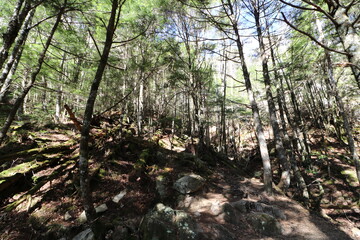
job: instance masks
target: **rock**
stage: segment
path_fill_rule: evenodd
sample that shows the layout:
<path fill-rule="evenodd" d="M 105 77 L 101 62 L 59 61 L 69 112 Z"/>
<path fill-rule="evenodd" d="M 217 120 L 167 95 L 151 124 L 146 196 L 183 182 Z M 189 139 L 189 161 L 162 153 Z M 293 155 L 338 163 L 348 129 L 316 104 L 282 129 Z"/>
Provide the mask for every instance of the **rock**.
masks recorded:
<path fill-rule="evenodd" d="M 247 213 L 255 211 L 256 212 L 263 212 L 271 215 L 278 219 L 280 219 L 285 220 L 286 218 L 285 214 L 279 209 L 277 207 L 257 202 L 245 200 L 239 200 L 239 201 L 231 203 L 232 206 L 242 213 Z"/>
<path fill-rule="evenodd" d="M 82 232 L 81 232 L 72 239 L 73 240 L 95 240 L 95 236 L 91 229 L 89 228 L 87 229 Z"/>
<path fill-rule="evenodd" d="M 174 184 L 174 189 L 183 194 L 187 194 L 195 192 L 202 188 L 205 183 L 205 179 L 198 175 L 194 174 L 189 174 L 177 180 Z"/>
<path fill-rule="evenodd" d="M 84 210 L 80 215 L 78 219 L 79 222 L 81 223 L 85 223 L 87 220 L 86 214 Z"/>
<path fill-rule="evenodd" d="M 233 206 L 239 211 L 242 213 L 247 213 L 248 211 L 248 202 L 250 201 L 243 200 L 239 200 L 239 201 L 231 203 L 232 205 Z"/>
<path fill-rule="evenodd" d="M 157 192 L 159 195 L 161 200 L 163 200 L 167 198 L 169 194 L 168 181 L 166 177 L 167 176 L 161 175 L 156 178 L 156 188 Z"/>
<path fill-rule="evenodd" d="M 219 224 L 211 224 L 209 227 L 211 231 L 205 234 L 203 234 L 203 239 L 214 240 L 235 240 L 237 239 L 233 233 L 232 233 L 227 229 L 223 226 Z"/>
<path fill-rule="evenodd" d="M 233 224 L 237 224 L 238 222 L 238 218 L 235 209 L 231 204 L 227 203 L 224 203 L 222 207 L 222 211 L 224 215 L 224 221 Z"/>
<path fill-rule="evenodd" d="M 355 237 L 360 239 L 360 229 L 355 227 L 351 229 L 352 232 Z"/>
<path fill-rule="evenodd" d="M 104 212 L 108 210 L 108 208 L 106 204 L 103 204 L 99 205 L 99 206 L 95 208 L 96 213 L 100 213 Z M 86 214 L 84 210 L 80 215 L 78 219 L 80 223 L 85 223 L 87 220 Z"/>
<path fill-rule="evenodd" d="M 67 211 L 64 216 L 64 220 L 67 221 L 71 219 L 72 217 L 68 211 Z"/>
<path fill-rule="evenodd" d="M 118 228 L 117 226 L 112 234 L 112 240 L 118 240 L 129 239 L 131 234 L 128 228 L 124 226 L 118 226 Z"/>
<path fill-rule="evenodd" d="M 279 222 L 272 216 L 268 214 L 264 213 L 250 213 L 247 217 L 248 222 L 250 223 L 255 230 L 256 231 L 264 235 L 269 236 L 273 236 L 281 234 L 281 226 Z"/>
<path fill-rule="evenodd" d="M 95 208 L 96 213 L 100 213 L 104 212 L 108 210 L 108 208 L 106 204 L 101 204 L 103 205 L 99 205 L 99 206 Z"/>
<path fill-rule="evenodd" d="M 201 212 L 205 212 L 210 213 L 210 210 L 214 202 L 210 200 L 199 196 L 181 195 L 180 195 L 178 199 L 178 207 L 180 208 L 184 208 L 191 212 L 197 212 L 195 211 Z M 216 206 L 213 206 L 214 210 L 215 210 Z"/>
<path fill-rule="evenodd" d="M 126 189 L 122 191 L 118 194 L 111 200 L 116 203 L 117 203 L 126 195 L 127 191 Z"/>
<path fill-rule="evenodd" d="M 140 226 L 140 230 L 141 234 L 143 240 L 160 240 L 177 239 L 182 240 L 189 239 L 198 239 L 198 236 L 196 224 L 193 220 L 188 214 L 183 211 L 176 211 L 169 207 L 165 206 L 161 203 L 160 203 L 155 206 L 155 208 L 146 215 L 143 220 Z"/>
<path fill-rule="evenodd" d="M 209 211 L 211 214 L 216 216 L 222 213 L 223 211 L 223 207 L 220 203 L 219 201 L 216 201 L 212 203 L 210 207 L 210 211 Z"/>

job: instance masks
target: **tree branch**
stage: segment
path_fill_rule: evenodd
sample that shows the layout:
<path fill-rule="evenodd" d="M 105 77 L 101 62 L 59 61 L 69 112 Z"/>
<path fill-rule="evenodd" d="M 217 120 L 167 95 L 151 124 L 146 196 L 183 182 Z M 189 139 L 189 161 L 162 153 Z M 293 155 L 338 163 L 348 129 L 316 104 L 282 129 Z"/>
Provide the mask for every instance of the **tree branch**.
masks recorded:
<path fill-rule="evenodd" d="M 317 44 L 323 48 L 329 51 L 338 53 L 344 55 L 351 56 L 351 54 L 334 49 L 327 46 L 318 41 L 317 39 L 308 33 L 299 29 L 289 22 L 285 16 L 284 13 L 281 13 L 284 19 L 283 19 L 287 25 L 288 25 L 293 29 L 301 33 L 309 38 Z"/>

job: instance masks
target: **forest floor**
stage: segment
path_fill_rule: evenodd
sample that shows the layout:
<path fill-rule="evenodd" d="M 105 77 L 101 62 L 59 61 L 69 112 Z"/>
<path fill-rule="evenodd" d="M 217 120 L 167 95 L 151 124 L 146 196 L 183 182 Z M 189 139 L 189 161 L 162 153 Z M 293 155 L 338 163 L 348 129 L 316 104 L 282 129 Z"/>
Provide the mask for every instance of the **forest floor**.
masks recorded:
<path fill-rule="evenodd" d="M 105 132 L 100 130 L 93 134 L 91 145 L 92 152 L 90 166 L 91 185 L 94 205 L 99 206 L 106 203 L 108 209 L 99 215 L 104 231 L 104 239 L 117 239 L 113 234 L 119 231 L 119 226 L 126 227 L 134 239 L 138 239 L 138 227 L 144 215 L 160 201 L 156 188 L 157 176 L 164 175 L 173 182 L 184 173 L 194 172 L 207 178 L 206 185 L 192 197 L 220 204 L 237 201 L 241 199 L 275 205 L 285 214 L 286 219 L 279 220 L 282 226 L 282 236 L 266 237 L 253 230 L 244 217 L 237 225 L 220 221 L 204 212 L 199 215 L 188 211 L 202 228 L 204 239 L 224 239 L 212 236 L 211 223 L 219 223 L 238 239 L 360 239 L 359 185 L 356 179 L 354 169 L 343 146 L 333 138 L 327 136 L 325 145 L 323 136 L 312 133 L 312 161 L 303 169 L 312 198 L 308 209 L 296 200 L 300 200 L 297 186 L 292 185 L 287 196 L 278 191 L 272 196 L 264 195 L 261 180 L 261 161 L 256 149 L 248 149 L 248 161 L 232 161 L 214 152 L 210 152 L 200 161 L 185 150 L 186 140 L 165 134 L 149 137 L 135 137 L 129 129 L 110 128 Z M 85 228 L 85 224 L 80 223 L 78 219 L 82 211 L 79 193 L 79 182 L 77 164 L 79 135 L 64 125 L 35 128 L 29 124 L 13 129 L 11 141 L 0 149 L 0 240 L 25 239 L 70 239 Z M 163 203 L 176 208 L 175 193 L 169 192 Z M 117 203 L 112 201 L 113 197 L 122 192 L 123 198 Z M 274 163 L 274 173 L 278 169 Z"/>

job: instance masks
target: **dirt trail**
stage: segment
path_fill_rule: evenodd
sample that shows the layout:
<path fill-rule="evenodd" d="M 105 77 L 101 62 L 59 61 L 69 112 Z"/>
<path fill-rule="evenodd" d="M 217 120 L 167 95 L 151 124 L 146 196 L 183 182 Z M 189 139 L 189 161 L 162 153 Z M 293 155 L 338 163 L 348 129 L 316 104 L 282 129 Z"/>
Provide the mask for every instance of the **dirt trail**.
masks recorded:
<path fill-rule="evenodd" d="M 133 137 L 117 140 L 112 136 L 104 136 L 104 139 L 99 139 L 104 145 L 98 144 L 98 149 L 94 146 L 93 162 L 102 166 L 95 175 L 92 188 L 95 207 L 106 202 L 109 209 L 100 218 L 109 224 L 125 224 L 132 223 L 133 229 L 137 229 L 141 219 L 154 205 L 160 201 L 156 193 L 156 177 L 164 174 L 173 181 L 177 179 L 180 173 L 193 172 L 207 176 L 207 183 L 201 191 L 188 196 L 194 203 L 193 208 L 189 207 L 186 211 L 196 220 L 206 234 L 210 234 L 206 240 L 213 239 L 221 240 L 225 238 L 211 238 L 214 224 L 219 224 L 225 228 L 237 239 L 242 240 L 272 239 L 277 240 L 294 239 L 327 240 L 360 239 L 359 229 L 353 224 L 359 221 L 359 216 L 354 216 L 355 221 L 349 221 L 335 224 L 306 209 L 297 202 L 280 194 L 269 197 L 263 194 L 263 185 L 258 177 L 245 177 L 239 174 L 241 169 L 236 170 L 225 165 L 220 161 L 213 165 L 189 161 L 194 157 L 177 152 L 186 149 L 179 143 L 162 140 L 163 147 Z M 30 152 L 32 148 L 35 156 L 45 155 L 46 159 L 55 159 L 54 165 L 48 164 L 43 168 L 32 168 L 38 171 L 24 180 L 36 180 L 37 184 L 29 185 L 25 190 L 21 189 L 5 199 L 1 204 L 2 210 L 0 214 L 0 240 L 27 239 L 60 239 L 65 234 L 72 237 L 84 227 L 76 220 L 82 210 L 82 206 L 78 196 L 76 163 L 68 161 L 76 159 L 78 150 L 75 142 L 68 144 L 74 136 L 65 133 L 48 131 L 34 138 L 38 142 L 37 146 L 24 150 Z M 222 204 L 235 202 L 241 199 L 275 206 L 282 211 L 287 219 L 278 219 L 282 226 L 282 236 L 266 237 L 256 232 L 249 224 L 246 219 L 246 213 L 241 218 L 239 224 L 227 223 L 212 213 Z M 114 194 L 125 190 L 127 194 L 117 206 L 111 200 Z M 18 164 L 25 163 L 31 158 L 25 154 L 15 155 Z M 166 203 L 176 208 L 176 198 Z M 146 167 L 135 168 L 145 160 Z M 12 203 L 17 203 L 7 210 L 3 208 Z M 67 214 L 72 215 L 67 220 L 63 217 Z M 55 153 L 63 153 L 60 157 Z M 18 178 L 18 182 L 25 181 Z M 107 231 L 114 231 L 114 227 Z M 190 158 L 185 160 L 184 155 Z"/>
<path fill-rule="evenodd" d="M 275 194 L 274 196 L 269 197 L 263 194 L 263 185 L 259 180 L 254 178 L 250 179 L 244 179 L 226 171 L 217 175 L 217 180 L 213 179 L 216 189 L 208 189 L 211 191 L 201 194 L 210 205 L 216 203 L 223 203 L 236 201 L 240 198 L 235 193 L 243 192 L 246 200 L 264 203 L 268 205 L 275 206 L 285 214 L 286 219 L 278 219 L 282 226 L 282 236 L 272 237 L 265 237 L 258 234 L 251 229 L 237 228 L 221 221 L 220 223 L 233 231 L 234 235 L 241 239 L 279 239 L 283 240 L 287 239 L 326 240 L 333 240 L 360 239 L 360 235 L 356 235 L 352 230 L 351 225 L 335 224 L 321 217 L 315 213 L 311 213 L 297 202 L 288 198 L 288 197 Z M 209 223 L 208 219 L 204 220 L 203 226 Z M 213 191 L 217 192 L 215 195 Z"/>

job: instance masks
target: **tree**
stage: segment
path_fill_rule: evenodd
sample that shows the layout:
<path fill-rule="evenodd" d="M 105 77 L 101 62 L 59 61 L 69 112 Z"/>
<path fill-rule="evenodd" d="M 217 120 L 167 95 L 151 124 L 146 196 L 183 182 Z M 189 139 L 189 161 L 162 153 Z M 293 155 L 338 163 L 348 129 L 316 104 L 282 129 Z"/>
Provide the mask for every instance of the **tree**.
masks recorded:
<path fill-rule="evenodd" d="M 17 97 L 15 102 L 2 128 L 0 134 L 0 144 L 2 143 L 6 136 L 6 134 L 10 127 L 19 108 L 24 99 L 30 90 L 33 86 L 40 71 L 44 62 L 45 57 L 54 35 L 61 21 L 61 19 L 66 10 L 67 6 L 67 0 L 65 0 L 63 4 L 59 8 L 55 22 L 50 32 L 46 42 L 42 51 L 37 61 L 37 65 L 33 71 L 32 71 L 29 82 L 26 85 L 19 96 Z"/>
<path fill-rule="evenodd" d="M 357 1 L 322 1 L 318 2 L 303 0 L 292 3 L 284 0 L 279 0 L 287 5 L 300 10 L 307 11 L 317 12 L 323 15 L 328 20 L 331 22 L 341 43 L 343 50 L 334 49 L 320 41 L 308 32 L 303 31 L 289 22 L 283 13 L 284 20 L 289 26 L 305 35 L 315 42 L 323 48 L 329 51 L 335 52 L 346 56 L 348 63 L 343 63 L 340 65 L 350 67 L 358 87 L 360 88 L 360 38 L 357 27 L 360 20 L 360 15 L 358 8 L 360 3 Z M 300 2 L 300 4 L 296 3 L 296 2 Z"/>
<path fill-rule="evenodd" d="M 254 17 L 257 35 L 257 39 L 259 43 L 259 48 L 261 57 L 262 67 L 262 72 L 265 85 L 266 94 L 270 117 L 270 121 L 272 128 L 275 140 L 275 145 L 277 153 L 278 158 L 281 163 L 282 167 L 282 172 L 281 179 L 279 185 L 282 188 L 287 189 L 290 184 L 290 174 L 291 168 L 290 163 L 286 155 L 278 121 L 276 114 L 276 109 L 273 94 L 271 89 L 272 85 L 271 82 L 269 69 L 268 64 L 268 56 L 265 45 L 264 40 L 263 28 L 270 27 L 266 25 L 266 20 L 261 21 L 262 17 L 269 18 L 272 16 L 274 9 L 270 8 L 273 3 L 270 1 L 265 1 L 251 0 L 247 3 L 245 3 L 253 16 Z"/>
<path fill-rule="evenodd" d="M 92 201 L 89 183 L 88 172 L 89 144 L 89 139 L 90 125 L 93 113 L 95 101 L 96 99 L 98 90 L 106 67 L 110 52 L 113 41 L 115 31 L 119 23 L 121 9 L 124 4 L 127 0 L 112 0 L 110 16 L 108 22 L 106 29 L 106 37 L 102 53 L 101 54 L 99 63 L 92 83 L 85 110 L 83 120 L 83 124 L 81 133 L 80 148 L 79 171 L 80 169 L 80 181 L 81 193 L 83 204 L 88 221 L 93 221 L 95 218 L 95 210 Z"/>
<path fill-rule="evenodd" d="M 30 30 L 30 25 L 33 17 L 35 13 L 35 8 L 28 13 L 28 14 L 25 20 L 25 21 L 24 25 L 16 42 L 13 48 L 11 55 L 6 64 L 0 76 L 0 83 L 2 83 L 0 94 L 0 102 L 2 102 L 3 101 L 10 86 L 12 79 L 12 74 L 10 74 L 10 72 L 14 73 L 20 60 L 22 53 L 23 48 Z"/>
<path fill-rule="evenodd" d="M 26 17 L 32 8 L 30 0 L 18 0 L 16 3 L 15 7 L 14 12 L 8 24 L 8 25 L 7 29 L 5 33 L 3 33 L 3 45 L 0 50 L 0 69 L 2 69 L 3 65 L 6 60 L 8 56 L 9 51 L 17 36 Z"/>
<path fill-rule="evenodd" d="M 221 4 L 218 8 L 218 13 L 213 9 L 217 7 L 207 7 L 206 5 L 198 3 L 194 3 L 194 5 L 215 27 L 226 35 L 230 39 L 235 42 L 237 49 L 237 57 L 239 58 L 242 72 L 245 83 L 247 93 L 251 106 L 256 135 L 259 145 L 263 166 L 264 175 L 263 175 L 265 191 L 270 195 L 272 192 L 272 174 L 270 158 L 264 133 L 262 122 L 260 117 L 258 105 L 255 98 L 253 90 L 250 76 L 244 53 L 244 49 L 239 28 L 240 8 L 240 3 L 236 1 L 229 1 L 221 0 Z"/>

